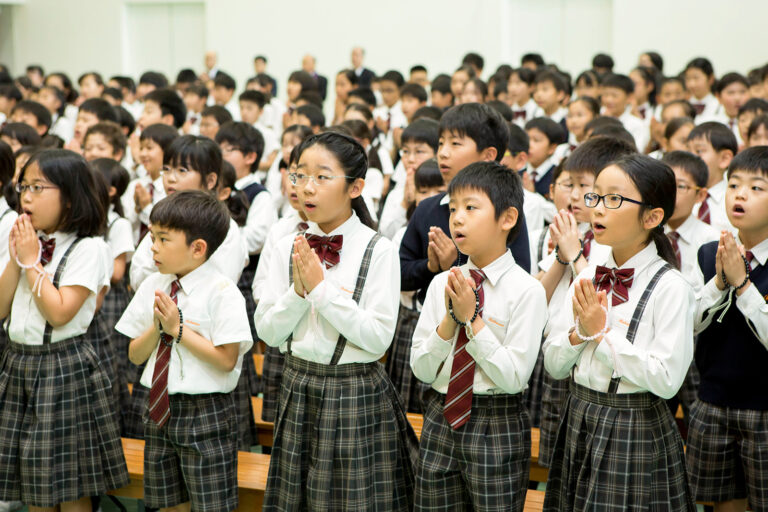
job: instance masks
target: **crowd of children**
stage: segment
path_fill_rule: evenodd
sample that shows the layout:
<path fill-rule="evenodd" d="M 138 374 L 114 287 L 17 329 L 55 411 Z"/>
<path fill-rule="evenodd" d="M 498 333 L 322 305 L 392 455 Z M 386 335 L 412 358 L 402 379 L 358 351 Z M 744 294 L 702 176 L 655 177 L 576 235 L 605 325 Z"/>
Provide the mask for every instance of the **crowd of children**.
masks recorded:
<path fill-rule="evenodd" d="M 549 470 L 543 510 L 695 510 L 696 502 L 712 503 L 716 512 L 768 509 L 768 325 L 768 67 L 717 75 L 707 58 L 695 58 L 673 76 L 657 52 L 644 52 L 627 75 L 613 72 L 613 59 L 601 54 L 575 78 L 534 53 L 488 74 L 482 56 L 468 53 L 454 72 L 429 78 L 425 65 L 377 75 L 363 66 L 364 50 L 354 48 L 351 67 L 336 73 L 332 116 L 322 112 L 329 86 L 310 55 L 288 78 L 282 102 L 263 56 L 256 57 L 257 74 L 242 88 L 206 54 L 206 73 L 182 70 L 173 84 L 160 72 L 148 71 L 138 79 L 87 72 L 76 81 L 33 64 L 18 79 L 0 67 L 0 510 L 91 511 L 103 494 L 129 484 L 120 437 L 145 439 L 144 503 L 168 511 L 224 511 L 238 508 L 237 454 L 259 445 L 251 397 L 263 395 L 262 420 L 275 423 L 264 510 L 523 510 L 529 485 L 532 427 L 540 428 L 539 464 Z M 418 440 L 405 413 L 424 415 Z M 264 354 L 262 376 L 256 374 L 252 354 Z M 682 435 L 674 416 L 680 405 L 684 415 Z"/>

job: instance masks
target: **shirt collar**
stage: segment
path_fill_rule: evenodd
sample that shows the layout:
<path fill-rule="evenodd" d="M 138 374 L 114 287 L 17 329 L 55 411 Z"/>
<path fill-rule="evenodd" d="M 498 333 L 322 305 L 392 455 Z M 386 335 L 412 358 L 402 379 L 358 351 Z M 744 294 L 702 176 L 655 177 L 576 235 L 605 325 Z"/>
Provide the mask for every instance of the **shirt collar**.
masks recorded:
<path fill-rule="evenodd" d="M 510 250 L 506 250 L 505 253 L 485 267 L 481 269 L 485 274 L 488 281 L 495 287 L 500 278 L 516 263 Z M 467 269 L 478 269 L 477 265 L 470 258 L 467 264 Z"/>
<path fill-rule="evenodd" d="M 330 233 L 324 233 L 315 222 L 308 221 L 308 226 L 307 233 L 323 236 L 329 236 L 342 235 L 347 237 L 355 232 L 361 223 L 357 215 L 353 212 L 349 219 Z"/>
<path fill-rule="evenodd" d="M 635 275 L 647 266 L 659 258 L 657 248 L 655 243 L 651 242 L 643 249 L 630 258 L 629 260 L 619 267 L 616 263 L 613 256 L 613 251 L 611 250 L 605 265 L 609 268 L 617 268 L 621 269 L 626 268 L 631 268 L 635 269 Z"/>
<path fill-rule="evenodd" d="M 236 180 L 235 185 L 236 190 L 242 190 L 246 187 L 258 181 L 258 176 L 254 173 L 250 173 L 243 177 Z"/>
<path fill-rule="evenodd" d="M 441 205 L 448 205 L 450 201 L 450 197 L 448 193 L 445 193 L 441 199 L 439 203 Z"/>
<path fill-rule="evenodd" d="M 211 267 L 208 260 L 181 278 L 179 280 L 182 289 L 186 295 L 191 294 L 194 289 L 201 283 L 210 279 L 209 274 L 210 276 Z"/>
<path fill-rule="evenodd" d="M 708 189 L 708 193 L 717 203 L 723 202 L 727 186 L 727 183 L 725 178 L 712 187 Z"/>
<path fill-rule="evenodd" d="M 693 239 L 693 235 L 696 228 L 697 222 L 700 222 L 695 216 L 691 214 L 675 231 L 679 234 L 681 239 L 687 243 L 691 243 Z"/>
<path fill-rule="evenodd" d="M 555 155 L 553 154 L 544 161 L 540 166 L 536 167 L 531 166 L 529 170 L 531 172 L 536 172 L 537 174 L 536 179 L 537 183 L 546 173 L 549 169 L 555 165 L 554 163 Z"/>
<path fill-rule="evenodd" d="M 765 265 L 768 260 L 768 238 L 767 238 L 749 250 L 751 251 L 755 259 L 762 265 Z M 738 244 L 742 244 L 738 237 L 736 239 Z"/>
<path fill-rule="evenodd" d="M 57 248 L 61 248 L 68 245 L 72 241 L 76 238 L 76 233 L 68 233 L 57 231 L 49 235 L 46 234 L 41 231 L 37 231 L 37 235 L 44 240 L 48 240 L 55 239 Z"/>

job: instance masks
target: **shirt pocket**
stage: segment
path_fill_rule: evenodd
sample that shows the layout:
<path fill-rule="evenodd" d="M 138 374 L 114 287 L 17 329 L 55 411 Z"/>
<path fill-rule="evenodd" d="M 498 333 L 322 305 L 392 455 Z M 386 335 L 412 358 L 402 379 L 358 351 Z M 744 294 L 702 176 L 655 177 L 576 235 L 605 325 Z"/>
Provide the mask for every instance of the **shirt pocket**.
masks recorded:
<path fill-rule="evenodd" d="M 184 327 L 192 330 L 208 340 L 212 342 L 211 333 L 213 324 L 212 319 L 205 317 L 184 317 Z"/>

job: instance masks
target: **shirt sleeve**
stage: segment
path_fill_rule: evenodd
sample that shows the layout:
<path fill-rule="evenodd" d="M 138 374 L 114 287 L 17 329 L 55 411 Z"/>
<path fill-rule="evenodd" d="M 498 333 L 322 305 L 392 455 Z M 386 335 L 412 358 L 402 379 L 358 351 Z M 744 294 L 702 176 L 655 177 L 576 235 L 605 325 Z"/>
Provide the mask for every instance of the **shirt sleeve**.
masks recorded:
<path fill-rule="evenodd" d="M 415 376 L 424 382 L 431 383 L 436 379 L 440 369 L 452 350 L 456 336 L 448 340 L 443 340 L 437 333 L 437 329 L 445 314 L 445 301 L 444 297 L 445 283 L 447 279 L 447 272 L 435 277 L 429 285 L 423 307 L 413 334 L 410 361 L 411 367 Z"/>
<path fill-rule="evenodd" d="M 151 251 L 151 238 L 148 233 L 140 242 L 132 258 L 129 274 L 131 288 L 138 289 L 145 279 L 156 271 Z"/>
<path fill-rule="evenodd" d="M 115 326 L 115 330 L 131 339 L 135 339 L 152 326 L 153 319 L 154 293 L 155 283 L 153 279 L 149 279 L 144 281 L 137 291 Z"/>
<path fill-rule="evenodd" d="M 582 352 L 589 342 L 580 343 L 574 346 L 569 341 L 570 331 L 574 324 L 572 301 L 574 287 L 572 283 L 562 304 L 552 321 L 552 327 L 543 347 L 545 369 L 552 377 L 558 380 L 566 378 L 577 361 Z M 585 272 L 582 272 L 573 282 L 578 282 Z"/>
<path fill-rule="evenodd" d="M 736 299 L 736 304 L 738 308 L 742 313 L 750 326 L 753 332 L 766 349 L 768 349 L 768 304 L 757 288 L 755 284 L 751 283 L 749 287 Z"/>
<path fill-rule="evenodd" d="M 267 191 L 263 191 L 255 196 L 253 202 L 249 208 L 245 226 L 241 227 L 241 232 L 245 241 L 247 248 L 249 254 L 256 254 L 261 252 L 264 246 L 265 241 L 270 228 L 278 219 L 270 193 Z"/>
<path fill-rule="evenodd" d="M 108 242 L 112 251 L 113 260 L 123 254 L 129 255 L 133 253 L 134 251 L 132 228 L 129 221 L 124 218 L 117 218 L 109 231 Z"/>
<path fill-rule="evenodd" d="M 426 224 L 424 217 L 429 213 L 420 206 L 415 211 L 409 223 L 400 246 L 399 254 L 400 258 L 401 284 L 402 291 L 414 291 L 427 287 L 435 274 L 429 270 L 427 255 L 420 232 L 420 224 Z"/>
<path fill-rule="evenodd" d="M 210 260 L 217 271 L 230 279 L 236 284 L 239 280 L 243 270 L 248 261 L 248 255 L 245 242 L 240 232 L 240 230 L 232 220 L 227 235 L 221 246 L 211 255 Z"/>
<path fill-rule="evenodd" d="M 212 296 L 211 317 L 213 321 L 212 336 L 211 342 L 216 346 L 233 343 L 241 343 L 240 354 L 244 353 L 253 345 L 253 341 L 244 298 L 237 287 L 233 282 L 222 279 L 222 283 L 219 287 L 219 293 Z"/>
<path fill-rule="evenodd" d="M 109 284 L 109 278 L 104 275 L 108 267 L 105 259 L 108 252 L 105 248 L 103 240 L 96 238 L 87 238 L 82 240 L 73 249 L 69 256 L 59 282 L 59 287 L 72 286 L 81 286 L 94 293 L 98 293 L 105 282 Z"/>

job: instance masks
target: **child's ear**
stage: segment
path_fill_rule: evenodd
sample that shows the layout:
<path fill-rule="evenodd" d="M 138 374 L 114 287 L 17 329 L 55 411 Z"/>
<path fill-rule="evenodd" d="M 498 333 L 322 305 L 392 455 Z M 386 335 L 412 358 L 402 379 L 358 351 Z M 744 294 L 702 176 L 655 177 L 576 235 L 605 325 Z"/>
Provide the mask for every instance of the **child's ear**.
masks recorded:
<path fill-rule="evenodd" d="M 114 158 L 118 163 L 122 161 L 124 157 L 124 151 L 120 150 L 116 150 L 113 152 L 113 156 Z"/>
<path fill-rule="evenodd" d="M 207 252 L 207 242 L 203 239 L 195 239 L 190 246 L 192 253 L 193 258 L 198 259 L 205 259 Z"/>
<path fill-rule="evenodd" d="M 350 184 L 347 190 L 348 194 L 351 199 L 354 199 L 361 196 L 363 190 L 365 185 L 364 179 L 358 177 L 354 182 Z"/>
<path fill-rule="evenodd" d="M 161 122 L 164 124 L 170 125 L 175 127 L 174 121 L 175 122 L 173 115 L 169 114 L 162 115 Z"/>
<path fill-rule="evenodd" d="M 718 157 L 719 161 L 718 166 L 719 168 L 724 170 L 729 167 L 731 162 L 734 157 L 732 150 L 724 149 L 718 152 Z"/>
<path fill-rule="evenodd" d="M 481 151 L 480 154 L 481 158 L 479 159 L 482 161 L 486 161 L 488 162 L 495 161 L 498 154 L 496 147 L 489 146 Z"/>
<path fill-rule="evenodd" d="M 229 187 L 223 187 L 218 190 L 217 195 L 217 199 L 220 201 L 224 201 L 228 199 L 231 195 L 233 190 Z"/>
<path fill-rule="evenodd" d="M 258 154 L 259 153 L 254 152 L 250 152 L 244 155 L 244 162 L 248 164 L 250 166 L 256 161 Z"/>
<path fill-rule="evenodd" d="M 698 191 L 696 195 L 696 202 L 698 203 L 702 202 L 706 199 L 708 191 L 708 187 L 701 187 Z"/>
<path fill-rule="evenodd" d="M 551 143 L 548 148 L 547 153 L 548 157 L 549 156 L 553 155 L 556 150 L 558 146 L 559 145 L 555 143 Z"/>
<path fill-rule="evenodd" d="M 204 185 L 207 190 L 214 190 L 216 186 L 218 181 L 218 177 L 215 173 L 211 172 L 206 175 L 204 179 Z"/>
<path fill-rule="evenodd" d="M 661 208 L 653 208 L 645 212 L 643 219 L 643 225 L 645 229 L 650 230 L 654 229 L 662 223 L 664 216 L 664 210 Z"/>
<path fill-rule="evenodd" d="M 108 192 L 109 197 L 111 198 L 115 196 L 116 194 L 116 189 L 114 186 L 110 186 Z"/>
<path fill-rule="evenodd" d="M 508 207 L 502 214 L 499 219 L 502 230 L 507 231 L 512 230 L 517 223 L 519 215 L 517 208 L 513 207 Z"/>
<path fill-rule="evenodd" d="M 513 170 L 518 171 L 522 170 L 528 163 L 528 153 L 525 151 L 521 151 L 514 157 L 513 162 L 514 167 Z"/>

